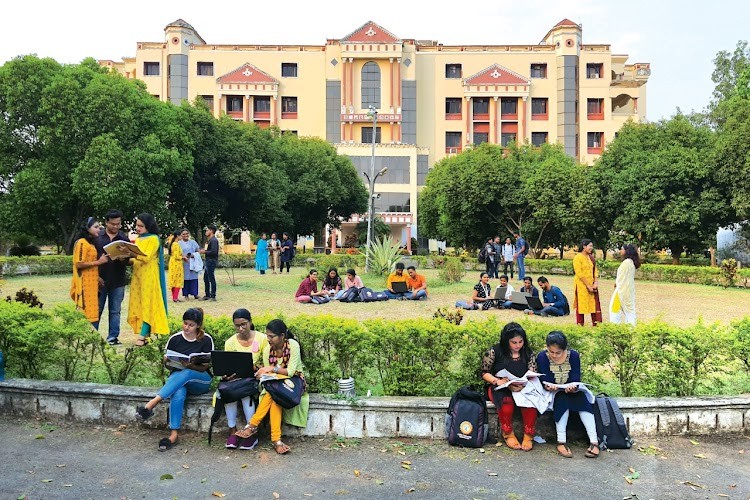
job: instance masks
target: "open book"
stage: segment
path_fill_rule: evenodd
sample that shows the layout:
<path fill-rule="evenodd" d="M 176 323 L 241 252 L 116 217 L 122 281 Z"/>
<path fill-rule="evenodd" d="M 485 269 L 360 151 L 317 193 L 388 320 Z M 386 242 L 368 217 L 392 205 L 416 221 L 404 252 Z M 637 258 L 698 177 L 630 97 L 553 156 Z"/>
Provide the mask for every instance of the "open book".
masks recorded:
<path fill-rule="evenodd" d="M 138 247 L 137 245 L 132 243 L 118 240 L 119 241 L 114 241 L 104 246 L 103 250 L 112 258 L 123 256 L 131 256 L 127 250 L 129 250 L 133 253 L 141 256 L 145 255 Z"/>
<path fill-rule="evenodd" d="M 185 369 L 181 362 L 186 362 L 194 364 L 209 364 L 211 361 L 211 353 L 195 353 L 187 355 L 171 350 L 167 350 L 165 355 L 166 357 L 166 366 L 177 369 Z"/>
<path fill-rule="evenodd" d="M 507 387 L 512 384 L 526 385 L 530 378 L 543 376 L 542 374 L 531 371 L 527 371 L 522 377 L 518 377 L 511 373 L 505 369 L 502 369 L 494 375 L 498 378 L 507 378 L 508 382 L 498 386 L 496 386 L 494 390 L 499 390 Z"/>

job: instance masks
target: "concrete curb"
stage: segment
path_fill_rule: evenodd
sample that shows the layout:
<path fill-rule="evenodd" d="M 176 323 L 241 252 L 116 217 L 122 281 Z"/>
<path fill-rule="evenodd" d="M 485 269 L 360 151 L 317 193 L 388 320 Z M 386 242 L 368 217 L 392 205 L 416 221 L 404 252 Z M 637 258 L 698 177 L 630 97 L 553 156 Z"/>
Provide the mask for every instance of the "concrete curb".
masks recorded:
<path fill-rule="evenodd" d="M 308 424 L 304 429 L 285 427 L 286 435 L 361 437 L 414 437 L 443 439 L 444 423 L 449 398 L 433 397 L 376 397 L 352 400 L 339 399 L 329 395 L 311 394 Z M 58 418 L 101 424 L 133 424 L 135 407 L 154 396 L 156 389 L 99 384 L 21 379 L 10 379 L 0 383 L 0 414 L 16 416 Z M 630 432 L 634 437 L 655 435 L 750 434 L 750 395 L 730 397 L 618 398 L 618 403 L 624 415 Z M 183 429 L 201 431 L 207 430 L 213 409 L 210 395 L 189 398 L 185 410 Z M 537 424 L 538 433 L 549 440 L 554 440 L 555 432 L 551 412 L 539 416 Z M 166 428 L 168 403 L 157 406 L 155 415 L 146 425 L 157 428 Z M 571 439 L 583 436 L 579 422 L 572 430 Z M 497 433 L 497 418 L 490 418 L 491 433 Z"/>

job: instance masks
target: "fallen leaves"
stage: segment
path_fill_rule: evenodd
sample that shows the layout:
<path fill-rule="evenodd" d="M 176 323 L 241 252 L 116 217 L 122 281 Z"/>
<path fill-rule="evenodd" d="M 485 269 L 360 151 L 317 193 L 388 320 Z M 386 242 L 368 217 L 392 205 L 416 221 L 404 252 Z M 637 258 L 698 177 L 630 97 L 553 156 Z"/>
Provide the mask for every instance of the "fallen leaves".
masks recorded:
<path fill-rule="evenodd" d="M 247 468 L 249 466 L 247 465 L 249 464 L 245 463 L 241 465 L 240 468 L 243 469 Z"/>
<path fill-rule="evenodd" d="M 626 481 L 629 485 L 632 485 L 634 481 L 635 480 L 639 479 L 640 475 L 641 474 L 632 467 L 631 467 L 627 470 L 630 474 L 626 476 L 623 476 Z"/>
<path fill-rule="evenodd" d="M 703 459 L 707 459 L 706 455 L 701 453 L 702 454 L 693 454 L 694 458 Z"/>
<path fill-rule="evenodd" d="M 45 436 L 41 434 L 35 436 L 35 439 L 45 439 Z"/>
<path fill-rule="evenodd" d="M 44 483 L 49 483 L 53 482 L 53 479 L 44 479 L 40 481 Z"/>
<path fill-rule="evenodd" d="M 182 468 L 188 470 L 186 469 L 190 469 L 190 466 L 187 464 L 182 464 Z"/>
<path fill-rule="evenodd" d="M 272 495 L 274 499 L 278 500 L 280 498 L 280 494 L 276 492 L 273 492 Z"/>
<path fill-rule="evenodd" d="M 691 481 L 684 481 L 681 484 L 687 485 L 696 492 L 699 488 L 701 489 L 705 488 L 705 486 Z"/>
<path fill-rule="evenodd" d="M 401 467 L 407 470 L 411 470 L 411 461 L 406 460 L 402 460 L 401 463 Z"/>
<path fill-rule="evenodd" d="M 162 480 L 173 480 L 174 478 L 175 477 L 171 474 L 162 474 L 159 479 Z"/>
<path fill-rule="evenodd" d="M 700 444 L 699 442 L 693 439 L 691 439 L 689 440 L 692 445 L 697 446 Z"/>
<path fill-rule="evenodd" d="M 361 472 L 362 471 L 354 469 L 356 470 L 353 471 L 355 477 L 360 477 L 361 473 Z"/>
<path fill-rule="evenodd" d="M 217 491 L 213 491 L 212 494 L 212 496 L 220 498 L 224 498 L 226 495 L 227 494 Z"/>
<path fill-rule="evenodd" d="M 486 474 L 491 477 L 494 477 L 498 476 L 498 473 L 493 472 L 490 472 Z"/>

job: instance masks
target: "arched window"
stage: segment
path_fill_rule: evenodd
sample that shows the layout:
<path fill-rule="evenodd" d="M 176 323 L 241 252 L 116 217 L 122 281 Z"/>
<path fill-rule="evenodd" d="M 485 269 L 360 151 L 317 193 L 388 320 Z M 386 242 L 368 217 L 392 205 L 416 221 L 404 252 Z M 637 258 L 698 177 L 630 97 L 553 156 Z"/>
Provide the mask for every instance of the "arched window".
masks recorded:
<path fill-rule="evenodd" d="M 378 65 L 373 61 L 365 63 L 361 71 L 361 82 L 362 108 L 365 109 L 372 105 L 379 110 L 381 106 L 381 74 Z"/>

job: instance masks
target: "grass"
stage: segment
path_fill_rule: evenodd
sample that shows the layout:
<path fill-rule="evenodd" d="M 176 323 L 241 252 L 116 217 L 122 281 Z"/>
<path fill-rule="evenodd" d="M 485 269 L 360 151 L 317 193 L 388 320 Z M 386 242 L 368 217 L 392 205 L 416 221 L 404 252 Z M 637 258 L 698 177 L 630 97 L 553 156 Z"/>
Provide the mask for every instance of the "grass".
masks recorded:
<path fill-rule="evenodd" d="M 446 284 L 439 279 L 437 270 L 422 270 L 428 281 L 429 299 L 421 301 L 393 301 L 348 304 L 333 302 L 321 306 L 295 303 L 294 293 L 306 273 L 303 268 L 293 268 L 291 273 L 259 275 L 256 271 L 245 269 L 235 270 L 236 286 L 232 286 L 226 271 L 217 268 L 218 298 L 216 302 L 191 300 L 178 303 L 169 302 L 169 314 L 179 316 L 189 307 L 201 306 L 208 315 L 231 315 L 234 310 L 241 307 L 247 308 L 254 314 L 283 315 L 288 317 L 303 314 L 326 314 L 363 320 L 376 317 L 389 318 L 430 318 L 438 307 L 453 306 L 456 300 L 468 300 L 478 279 L 478 272 L 468 273 L 460 283 Z M 725 324 L 744 316 L 750 311 L 750 292 L 745 289 L 731 289 L 702 285 L 636 281 L 638 319 L 642 321 L 661 320 L 679 326 L 689 326 L 701 319 L 706 323 L 719 322 Z M 47 309 L 69 301 L 70 276 L 21 276 L 5 279 L 1 295 L 13 295 L 16 290 L 25 287 L 34 291 Z M 467 321 L 493 315 L 511 320 L 523 318 L 522 312 L 492 310 L 488 311 L 465 311 Z M 549 276 L 550 282 L 562 289 L 572 303 L 572 276 Z M 609 301 L 614 287 L 614 280 L 600 280 L 602 306 L 606 319 Z M 133 339 L 126 321 L 129 295 L 126 291 L 122 314 L 122 340 L 128 343 Z M 365 285 L 376 290 L 384 289 L 385 277 L 362 275 Z M 569 323 L 575 320 L 569 316 L 561 318 L 532 318 L 552 325 Z M 107 313 L 102 317 L 102 331 L 106 332 Z M 517 279 L 510 283 L 518 289 Z M 494 287 L 498 280 L 491 280 Z"/>

